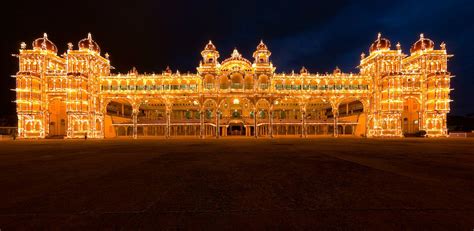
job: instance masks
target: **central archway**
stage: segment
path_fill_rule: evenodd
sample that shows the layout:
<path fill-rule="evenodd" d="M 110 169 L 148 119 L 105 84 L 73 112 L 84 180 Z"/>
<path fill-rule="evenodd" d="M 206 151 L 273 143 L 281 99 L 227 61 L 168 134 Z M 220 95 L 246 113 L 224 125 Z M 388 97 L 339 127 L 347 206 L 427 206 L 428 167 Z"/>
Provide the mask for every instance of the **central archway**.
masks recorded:
<path fill-rule="evenodd" d="M 220 103 L 219 109 L 220 111 L 220 126 L 221 135 L 229 135 L 229 127 L 233 124 L 241 124 L 243 127 L 241 136 L 242 135 L 250 136 L 253 132 L 254 126 L 253 114 L 254 108 L 253 103 L 249 99 L 242 97 L 228 97 L 230 98 L 223 99 Z"/>

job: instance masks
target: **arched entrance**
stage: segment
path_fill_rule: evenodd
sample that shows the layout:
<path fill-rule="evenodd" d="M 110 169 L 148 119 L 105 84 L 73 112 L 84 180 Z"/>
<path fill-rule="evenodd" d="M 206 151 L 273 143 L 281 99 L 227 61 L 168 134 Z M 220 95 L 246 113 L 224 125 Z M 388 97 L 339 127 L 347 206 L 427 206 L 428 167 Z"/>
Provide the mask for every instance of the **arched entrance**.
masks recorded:
<path fill-rule="evenodd" d="M 344 100 L 339 104 L 338 109 L 339 116 L 338 119 L 338 125 L 343 125 L 338 128 L 338 135 L 349 135 L 362 136 L 366 134 L 366 126 L 367 120 L 363 102 L 358 99 L 351 99 L 353 98 Z"/>
<path fill-rule="evenodd" d="M 225 136 L 229 134 L 228 130 L 231 124 L 234 123 L 242 124 L 244 128 L 240 130 L 245 135 L 249 136 L 253 134 L 254 121 L 253 116 L 254 112 L 254 108 L 253 104 L 249 99 L 245 98 L 234 97 L 232 98 L 227 98 L 222 100 L 219 107 L 221 112 L 219 120 L 220 134 Z M 237 126 L 236 124 L 231 126 Z M 232 129 L 238 129 L 236 127 Z"/>
<path fill-rule="evenodd" d="M 131 104 L 128 100 L 124 99 L 116 99 L 109 101 L 106 105 L 105 109 L 106 111 L 104 119 L 104 125 L 105 127 L 104 132 L 104 136 L 107 138 L 122 136 L 129 137 L 133 136 L 133 123 L 132 118 L 133 108 Z"/>
<path fill-rule="evenodd" d="M 246 129 L 244 123 L 240 121 L 231 121 L 227 129 L 227 135 L 232 136 L 245 136 L 246 132 Z"/>
<path fill-rule="evenodd" d="M 403 101 L 402 123 L 402 128 L 403 134 L 407 135 L 408 134 L 413 134 L 417 133 L 420 129 L 420 123 L 419 125 L 420 117 L 419 113 L 420 107 L 420 105 L 417 99 L 413 98 L 408 98 Z"/>
<path fill-rule="evenodd" d="M 49 116 L 49 136 L 52 137 L 64 137 L 66 134 L 67 125 L 67 121 L 66 104 L 64 100 L 60 98 L 55 98 L 49 102 L 48 108 Z"/>

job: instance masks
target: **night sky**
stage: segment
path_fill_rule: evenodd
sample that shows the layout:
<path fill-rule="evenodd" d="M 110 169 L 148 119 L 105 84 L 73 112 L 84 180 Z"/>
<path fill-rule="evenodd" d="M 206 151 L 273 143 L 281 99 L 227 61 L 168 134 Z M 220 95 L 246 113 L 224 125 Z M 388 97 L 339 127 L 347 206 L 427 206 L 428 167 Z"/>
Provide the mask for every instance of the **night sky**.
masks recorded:
<path fill-rule="evenodd" d="M 410 46 L 418 39 L 420 33 L 433 40 L 437 49 L 442 41 L 446 42 L 448 52 L 455 55 L 449 63 L 449 69 L 456 77 L 452 79 L 452 115 L 462 115 L 474 112 L 473 92 L 474 86 L 474 67 L 472 63 L 474 58 L 474 1 L 423 0 L 413 1 L 339 1 L 335 0 L 317 1 L 278 1 L 274 0 L 260 1 L 187 1 L 177 0 L 121 1 L 84 1 L 15 1 L 9 6 L 3 5 L 2 20 L 0 79 L 0 115 L 15 114 L 14 93 L 9 90 L 15 87 L 15 80 L 9 76 L 14 75 L 18 68 L 18 62 L 11 54 L 17 53 L 22 41 L 26 42 L 30 49 L 32 41 L 46 32 L 62 54 L 67 48 L 67 42 L 73 42 L 77 49 L 77 42 L 90 32 L 101 47 L 102 53 L 108 52 L 115 72 L 125 73 L 134 66 L 141 72 L 162 72 L 168 65 L 174 70 L 195 72 L 201 57 L 200 53 L 206 43 L 211 39 L 219 50 L 222 60 L 229 57 L 235 46 L 249 60 L 261 38 L 268 46 L 272 53 L 271 59 L 278 72 L 298 71 L 303 65 L 311 72 L 331 72 L 337 65 L 345 72 L 357 72 L 361 52 L 368 53 L 368 48 L 379 32 L 392 41 L 392 49 L 399 40 L 404 52 L 408 54 Z"/>

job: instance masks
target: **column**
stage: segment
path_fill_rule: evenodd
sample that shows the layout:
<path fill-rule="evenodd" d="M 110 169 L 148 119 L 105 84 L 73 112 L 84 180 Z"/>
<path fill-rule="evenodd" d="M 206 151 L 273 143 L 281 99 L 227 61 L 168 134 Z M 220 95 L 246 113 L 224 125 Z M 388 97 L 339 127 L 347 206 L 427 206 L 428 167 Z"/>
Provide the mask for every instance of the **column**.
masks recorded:
<path fill-rule="evenodd" d="M 302 139 L 304 137 L 306 137 L 306 127 L 305 112 L 303 109 L 301 112 L 302 121 L 301 130 L 301 135 Z"/>
<path fill-rule="evenodd" d="M 273 138 L 273 111 L 272 108 L 269 112 L 270 119 L 269 123 L 270 125 L 269 130 L 270 138 Z"/>
<path fill-rule="evenodd" d="M 338 117 L 338 109 L 333 109 L 332 111 L 333 113 L 334 119 L 333 123 L 334 121 L 333 128 L 334 126 L 333 132 L 333 136 L 336 137 L 338 136 L 338 130 L 337 125 L 338 127 L 337 123 Z"/>
<path fill-rule="evenodd" d="M 257 112 L 254 108 L 254 137 L 256 138 L 258 137 L 257 130 Z"/>
<path fill-rule="evenodd" d="M 220 117 L 219 112 L 216 108 L 216 138 L 219 138 L 220 134 L 220 127 L 219 123 Z"/>
<path fill-rule="evenodd" d="M 138 112 L 135 110 L 134 109 L 132 114 L 133 126 L 133 138 L 136 139 L 137 139 L 137 118 Z"/>
<path fill-rule="evenodd" d="M 200 114 L 200 137 L 201 139 L 204 138 L 204 129 L 203 131 L 204 127 L 204 117 L 203 115 L 204 113 L 201 109 Z"/>
<path fill-rule="evenodd" d="M 171 133 L 170 128 L 170 112 L 167 108 L 166 113 L 166 124 L 165 137 L 168 138 L 169 138 Z"/>

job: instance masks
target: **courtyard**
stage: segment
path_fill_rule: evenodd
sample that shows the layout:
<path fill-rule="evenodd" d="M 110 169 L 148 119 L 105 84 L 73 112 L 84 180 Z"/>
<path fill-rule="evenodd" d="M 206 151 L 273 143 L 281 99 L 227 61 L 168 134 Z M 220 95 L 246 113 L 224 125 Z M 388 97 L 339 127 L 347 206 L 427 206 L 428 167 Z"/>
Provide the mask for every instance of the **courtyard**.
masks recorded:
<path fill-rule="evenodd" d="M 215 229 L 366 229 L 389 230 L 409 229 L 414 230 L 472 230 L 474 226 L 474 139 L 457 138 L 424 139 L 420 138 L 390 139 L 340 138 L 296 138 L 260 139 L 227 137 L 219 139 L 188 139 L 184 138 L 158 139 L 52 140 L 30 140 L 0 141 L 0 230 L 19 229 L 192 229 L 204 230 Z"/>

